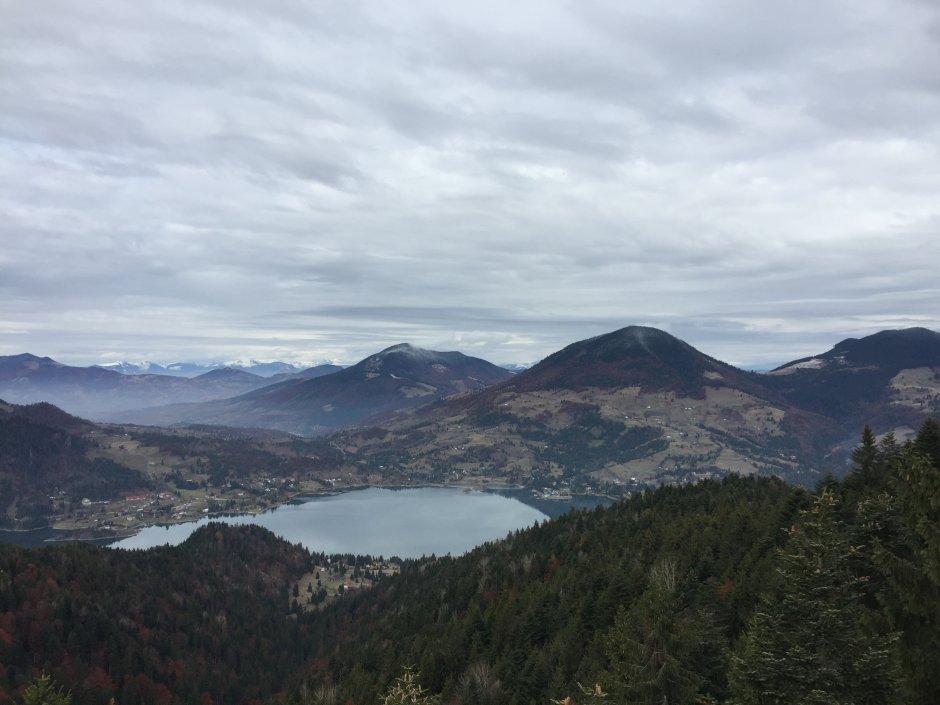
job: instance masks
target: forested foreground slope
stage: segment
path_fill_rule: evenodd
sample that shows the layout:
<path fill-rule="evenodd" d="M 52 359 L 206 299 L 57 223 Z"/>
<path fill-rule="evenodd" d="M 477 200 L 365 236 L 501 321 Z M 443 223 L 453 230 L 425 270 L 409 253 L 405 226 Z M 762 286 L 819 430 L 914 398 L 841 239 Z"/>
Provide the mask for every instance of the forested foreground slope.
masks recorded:
<path fill-rule="evenodd" d="M 312 682 L 332 678 L 354 702 L 375 702 L 383 686 L 406 664 L 414 666 L 423 686 L 448 702 L 543 703 L 569 696 L 585 700 L 577 684 L 600 685 L 612 703 L 940 703 L 940 427 L 929 421 L 914 444 L 900 449 L 890 436 L 878 446 L 869 432 L 856 454 L 857 470 L 843 483 L 827 482 L 814 494 L 771 479 L 730 478 L 724 482 L 662 488 L 604 510 L 568 516 L 479 549 L 464 558 L 414 566 L 397 581 L 339 606 L 315 626 L 324 635 L 342 633 L 342 642 L 324 650 L 311 673 Z"/>
<path fill-rule="evenodd" d="M 128 554 L 84 545 L 36 550 L 0 548 L 0 701 L 16 697 L 43 670 L 70 690 L 75 703 L 221 703 L 266 702 L 376 703 L 421 684 L 427 697 L 450 703 L 546 703 L 567 698 L 614 703 L 938 703 L 940 692 L 940 426 L 930 420 L 904 448 L 866 433 L 855 455 L 856 469 L 844 482 L 825 482 L 813 493 L 767 478 L 736 478 L 648 492 L 607 509 L 569 515 L 481 547 L 461 558 L 430 558 L 405 564 L 400 576 L 380 581 L 371 591 L 349 596 L 320 611 L 289 611 L 290 586 L 315 563 L 315 558 L 257 528 L 211 526 L 178 548 Z"/>

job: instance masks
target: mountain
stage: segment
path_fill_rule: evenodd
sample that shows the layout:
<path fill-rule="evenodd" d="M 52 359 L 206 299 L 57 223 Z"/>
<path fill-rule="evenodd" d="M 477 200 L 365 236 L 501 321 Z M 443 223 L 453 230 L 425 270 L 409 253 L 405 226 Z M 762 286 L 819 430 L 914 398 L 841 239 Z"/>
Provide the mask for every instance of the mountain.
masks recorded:
<path fill-rule="evenodd" d="M 115 362 L 98 364 L 94 366 L 96 367 L 128 375 L 133 374 L 172 374 L 165 367 L 157 363 L 146 361 L 139 363 L 134 363 L 126 361 L 117 361 Z"/>
<path fill-rule="evenodd" d="M 343 433 L 334 440 L 372 481 L 392 481 L 397 475 L 439 481 L 471 476 L 588 491 L 621 492 L 632 487 L 725 475 L 730 472 L 774 474 L 811 485 L 827 472 L 844 473 L 860 427 L 869 422 L 878 432 L 897 431 L 900 435 L 918 427 L 927 413 L 940 411 L 940 358 L 936 342 L 940 335 L 923 329 L 884 332 L 859 340 L 843 341 L 828 353 L 788 364 L 771 374 L 745 372 L 712 358 L 662 330 L 633 326 L 575 343 L 500 384 L 473 395 L 439 402 L 406 415 L 384 420 L 374 429 Z"/>
<path fill-rule="evenodd" d="M 849 439 L 852 428 L 868 424 L 880 432 L 902 427 L 917 428 L 927 414 L 940 412 L 940 334 L 920 327 L 898 330 L 887 330 L 859 339 L 845 339 L 825 353 L 793 361 L 777 368 L 766 375 L 766 383 L 793 404 L 839 420 Z"/>
<path fill-rule="evenodd" d="M 305 435 L 348 429 L 330 439 L 362 482 L 442 481 L 471 476 L 546 486 L 619 493 L 644 486 L 736 473 L 776 474 L 811 486 L 827 473 L 844 474 L 859 429 L 868 423 L 878 435 L 892 431 L 903 440 L 931 413 L 940 413 L 940 334 L 921 328 L 887 331 L 838 343 L 830 351 L 788 363 L 767 374 L 743 371 L 713 358 L 660 329 L 633 326 L 574 343 L 517 374 L 457 353 L 438 353 L 403 345 L 393 346 L 354 365 L 317 378 L 302 378 L 322 369 L 256 381 L 241 370 L 218 371 L 190 381 L 188 403 L 164 405 L 182 397 L 180 392 L 134 396 L 127 379 L 142 386 L 155 375 L 125 377 L 106 370 L 81 371 L 99 377 L 53 397 L 21 394 L 32 375 L 59 380 L 77 372 L 51 360 L 25 356 L 0 359 L 0 393 L 15 401 L 58 400 L 73 414 L 89 407 L 87 387 L 114 385 L 114 378 L 126 380 L 113 394 L 124 404 L 106 418 L 152 425 L 199 424 L 275 429 Z"/>
<path fill-rule="evenodd" d="M 311 379 L 324 376 L 344 369 L 342 366 L 330 364 L 323 364 L 303 369 L 295 372 L 282 372 L 271 375 L 268 379 L 272 383 L 292 379 Z"/>
<path fill-rule="evenodd" d="M 40 358 L 30 353 L 12 356 L 0 356 L 0 397 L 19 404 L 28 404 L 43 401 L 52 403 L 71 413 L 94 419 L 107 418 L 122 410 L 162 404 L 204 401 L 237 395 L 269 384 L 270 380 L 244 371 L 225 368 L 212 371 L 191 379 L 153 374 L 126 375 L 116 371 L 99 367 L 75 367 L 62 364 L 48 357 Z"/>
<path fill-rule="evenodd" d="M 249 360 L 245 362 L 240 361 L 227 363 L 226 367 L 240 370 L 264 377 L 271 377 L 281 374 L 293 374 L 301 372 L 304 368 L 300 367 L 296 365 L 280 361 L 266 362 L 261 362 L 254 360 Z"/>
<path fill-rule="evenodd" d="M 344 432 L 334 442 L 364 467 L 371 479 L 388 479 L 397 474 L 437 481 L 475 476 L 542 485 L 557 485 L 580 491 L 602 490 L 616 492 L 641 484 L 676 481 L 732 472 L 798 474 L 805 451 L 790 426 L 803 427 L 808 417 L 764 385 L 762 378 L 713 359 L 662 330 L 633 326 L 575 343 L 497 385 L 474 394 L 443 401 L 381 422 L 376 429 Z"/>
<path fill-rule="evenodd" d="M 280 361 L 268 362 L 261 362 L 254 360 L 243 361 L 199 363 L 191 362 L 174 362 L 165 366 L 160 364 L 148 361 L 137 363 L 122 361 L 98 364 L 94 366 L 129 375 L 152 374 L 158 374 L 182 377 L 195 377 L 217 369 L 227 368 L 245 371 L 261 377 L 274 377 L 280 375 L 288 375 L 301 373 L 305 369 L 293 364 Z"/>
<path fill-rule="evenodd" d="M 840 370 L 856 370 L 866 368 L 877 368 L 891 371 L 895 374 L 902 369 L 937 366 L 940 362 L 940 333 L 919 327 L 882 331 L 861 339 L 851 338 L 841 341 L 830 350 L 822 354 L 789 362 L 774 369 L 771 374 L 781 375 L 800 371 L 826 369 L 831 371 Z"/>
<path fill-rule="evenodd" d="M 705 355 L 686 343 L 663 331 L 651 327 L 631 326 L 610 333 L 574 343 L 551 355 L 533 367 L 517 375 L 511 383 L 514 390 L 527 392 L 557 389 L 578 390 L 590 388 L 606 389 L 636 386 L 645 391 L 673 391 L 682 396 L 701 398 L 706 387 L 718 386 L 753 389 L 757 386 L 753 376 Z"/>
<path fill-rule="evenodd" d="M 124 420 L 141 424 L 164 425 L 192 423 L 270 428 L 306 435 L 360 423 L 371 417 L 419 405 L 450 395 L 479 389 L 511 377 L 510 372 L 485 361 L 455 352 L 430 351 L 401 343 L 368 357 L 355 365 L 327 375 L 305 380 L 289 379 L 234 398 L 203 404 L 178 405 L 137 411 L 123 416 Z"/>
<path fill-rule="evenodd" d="M 181 546 L 147 551 L 124 551 L 88 544 L 54 545 L 32 550 L 0 545 L 0 599 L 5 608 L 0 621 L 0 644 L 4 666 L 0 671 L 0 702 L 88 703 L 116 701 L 136 704 L 273 702 L 305 661 L 311 621 L 291 618 L 286 588 L 311 569 L 315 559 L 301 547 L 289 544 L 257 526 L 228 527 L 217 523 L 202 528 Z M 20 697 L 21 686 L 38 673 L 31 661 L 40 655 L 55 680 L 70 692 L 54 698 L 34 700 Z M 42 637 L 30 638 L 28 625 L 41 624 Z"/>

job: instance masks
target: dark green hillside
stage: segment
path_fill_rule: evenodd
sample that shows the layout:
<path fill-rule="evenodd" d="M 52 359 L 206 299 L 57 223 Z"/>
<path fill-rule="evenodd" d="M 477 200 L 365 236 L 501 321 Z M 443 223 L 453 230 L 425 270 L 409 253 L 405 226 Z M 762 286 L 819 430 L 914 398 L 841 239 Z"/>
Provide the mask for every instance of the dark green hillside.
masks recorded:
<path fill-rule="evenodd" d="M 150 481 L 138 472 L 103 458 L 89 459 L 87 453 L 93 443 L 81 433 L 92 425 L 45 403 L 23 406 L 6 405 L 0 402 L 0 523 L 0 527 L 23 528 L 46 525 L 49 516 L 77 498 L 106 499 L 152 486 Z"/>
<path fill-rule="evenodd" d="M 294 671 L 302 667 L 310 647 L 308 620 L 289 614 L 289 585 L 310 568 L 314 558 L 305 550 L 282 541 L 261 527 L 209 524 L 179 547 L 130 552 L 76 544 L 30 550 L 0 545 L 0 702 L 9 702 L 11 696 L 42 669 L 73 691 L 76 703 L 107 703 L 111 697 L 123 705 L 143 703 L 248 703 L 271 697 L 283 689 Z"/>

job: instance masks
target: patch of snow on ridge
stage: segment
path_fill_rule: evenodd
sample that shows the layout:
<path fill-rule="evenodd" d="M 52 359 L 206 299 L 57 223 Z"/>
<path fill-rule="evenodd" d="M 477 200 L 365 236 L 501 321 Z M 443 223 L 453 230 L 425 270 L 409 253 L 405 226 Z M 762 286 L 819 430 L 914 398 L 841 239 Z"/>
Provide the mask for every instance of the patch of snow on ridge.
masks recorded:
<path fill-rule="evenodd" d="M 826 365 L 825 361 L 817 358 L 812 358 L 812 359 L 794 364 L 787 367 L 787 369 L 820 369 Z"/>

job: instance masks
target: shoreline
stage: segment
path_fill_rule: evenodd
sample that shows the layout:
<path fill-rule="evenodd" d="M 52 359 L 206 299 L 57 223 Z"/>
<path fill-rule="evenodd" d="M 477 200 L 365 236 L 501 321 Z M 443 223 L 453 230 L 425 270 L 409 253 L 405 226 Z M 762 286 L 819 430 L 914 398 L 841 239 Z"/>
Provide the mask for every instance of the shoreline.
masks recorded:
<path fill-rule="evenodd" d="M 574 493 L 562 496 L 536 494 L 534 488 L 497 481 L 456 482 L 409 484 L 394 483 L 382 484 L 355 484 L 338 488 L 315 490 L 299 490 L 276 502 L 243 510 L 216 511 L 157 519 L 153 521 L 142 521 L 132 527 L 125 527 L 113 533 L 95 536 L 96 527 L 74 527 L 64 528 L 53 522 L 45 526 L 28 529 L 0 529 L 0 531 L 12 534 L 49 533 L 56 534 L 37 541 L 36 546 L 78 542 L 89 543 L 115 543 L 135 536 L 145 529 L 154 526 L 169 526 L 197 522 L 205 518 L 232 516 L 252 516 L 275 510 L 286 505 L 373 488 L 393 491 L 424 488 L 460 490 L 464 492 L 497 492 L 506 491 L 524 493 L 531 492 L 533 499 L 553 503 L 576 502 L 579 498 L 585 500 L 598 499 L 613 503 L 617 499 L 603 494 L 582 494 Z M 27 543 L 10 542 L 16 545 L 27 545 Z"/>

